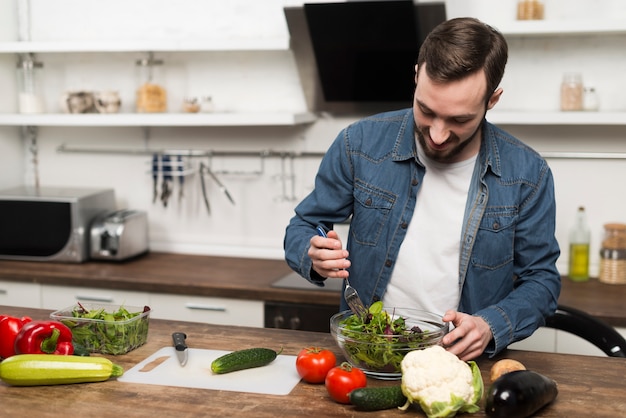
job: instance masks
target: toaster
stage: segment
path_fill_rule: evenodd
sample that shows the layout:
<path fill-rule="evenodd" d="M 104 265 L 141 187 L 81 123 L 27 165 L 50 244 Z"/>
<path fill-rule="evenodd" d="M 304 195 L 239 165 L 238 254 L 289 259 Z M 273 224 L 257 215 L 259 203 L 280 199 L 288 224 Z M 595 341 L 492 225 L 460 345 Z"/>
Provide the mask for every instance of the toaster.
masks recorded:
<path fill-rule="evenodd" d="M 116 260 L 123 260 L 140 255 L 148 251 L 148 227 L 147 214 L 143 211 L 124 209 L 105 213 L 95 218 L 92 223 L 90 233 L 91 259 Z"/>

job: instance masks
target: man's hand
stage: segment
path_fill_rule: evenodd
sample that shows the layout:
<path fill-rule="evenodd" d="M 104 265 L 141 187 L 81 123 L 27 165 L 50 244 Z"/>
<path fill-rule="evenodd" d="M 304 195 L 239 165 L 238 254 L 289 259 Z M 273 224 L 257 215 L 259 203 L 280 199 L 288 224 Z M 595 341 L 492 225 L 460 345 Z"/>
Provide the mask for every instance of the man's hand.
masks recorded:
<path fill-rule="evenodd" d="M 482 318 L 450 310 L 443 316 L 443 322 L 451 322 L 455 328 L 446 335 L 442 341 L 448 351 L 458 356 L 461 360 L 466 361 L 471 360 L 481 355 L 493 337 L 490 327 Z"/>
<path fill-rule="evenodd" d="M 347 278 L 349 274 L 346 268 L 350 267 L 350 262 L 347 258 L 349 254 L 347 250 L 342 249 L 342 243 L 335 231 L 329 231 L 326 238 L 316 235 L 311 238 L 308 254 L 312 261 L 312 267 L 320 276 L 328 278 Z"/>

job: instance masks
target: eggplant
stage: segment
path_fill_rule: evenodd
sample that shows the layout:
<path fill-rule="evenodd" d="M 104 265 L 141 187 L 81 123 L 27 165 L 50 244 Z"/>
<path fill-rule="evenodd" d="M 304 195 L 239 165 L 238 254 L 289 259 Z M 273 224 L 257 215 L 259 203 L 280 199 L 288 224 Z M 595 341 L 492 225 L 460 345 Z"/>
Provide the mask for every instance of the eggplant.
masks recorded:
<path fill-rule="evenodd" d="M 557 385 L 555 381 L 539 373 L 528 370 L 520 370 L 507 373 L 496 379 L 488 390 L 485 405 L 485 412 L 487 416 L 497 418 L 522 418 L 529 417 L 542 408 L 554 401 L 558 393 Z"/>

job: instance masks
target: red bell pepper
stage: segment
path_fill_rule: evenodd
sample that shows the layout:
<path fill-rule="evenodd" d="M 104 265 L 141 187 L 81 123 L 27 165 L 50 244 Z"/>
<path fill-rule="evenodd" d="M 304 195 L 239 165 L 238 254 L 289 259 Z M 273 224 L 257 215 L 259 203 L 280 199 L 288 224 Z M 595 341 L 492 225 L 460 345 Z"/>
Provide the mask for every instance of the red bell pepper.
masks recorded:
<path fill-rule="evenodd" d="M 31 317 L 26 317 L 18 318 L 5 315 L 0 315 L 0 358 L 7 358 L 16 354 L 14 348 L 15 340 L 23 325 L 31 321 Z"/>
<path fill-rule="evenodd" d="M 74 351 L 72 340 L 72 332 L 67 326 L 60 322 L 56 321 L 33 321 L 24 325 L 18 334 L 15 340 L 15 354 L 49 354 L 72 355 Z"/>

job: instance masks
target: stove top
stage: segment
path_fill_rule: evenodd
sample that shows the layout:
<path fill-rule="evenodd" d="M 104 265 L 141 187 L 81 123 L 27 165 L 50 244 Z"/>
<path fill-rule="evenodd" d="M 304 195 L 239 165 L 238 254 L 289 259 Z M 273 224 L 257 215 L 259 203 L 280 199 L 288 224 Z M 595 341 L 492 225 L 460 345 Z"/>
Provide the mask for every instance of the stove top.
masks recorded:
<path fill-rule="evenodd" d="M 298 274 L 293 272 L 285 276 L 284 276 L 271 284 L 272 287 L 283 288 L 287 288 L 301 290 L 315 290 L 319 291 L 342 292 L 343 280 L 333 279 L 326 279 L 324 288 L 317 286 L 309 282 Z"/>

